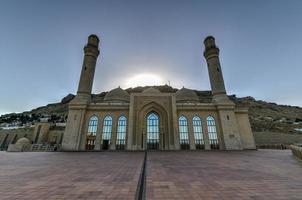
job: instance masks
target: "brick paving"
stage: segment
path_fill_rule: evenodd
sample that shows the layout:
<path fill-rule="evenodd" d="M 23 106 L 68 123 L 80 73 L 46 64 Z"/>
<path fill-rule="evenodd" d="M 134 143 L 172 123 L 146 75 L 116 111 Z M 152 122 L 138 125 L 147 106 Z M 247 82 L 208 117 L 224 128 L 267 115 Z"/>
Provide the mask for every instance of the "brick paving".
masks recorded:
<path fill-rule="evenodd" d="M 186 151 L 164 152 L 149 152 L 147 163 L 147 180 L 146 195 L 147 199 L 229 199 L 251 199 L 255 200 L 276 199 L 302 199 L 302 162 L 297 161 L 288 150 L 261 150 L 257 151 L 230 152 L 220 151 Z M 33 152 L 14 153 L 0 152 L 0 199 L 102 199 L 134 199 L 143 161 L 144 152 Z"/>
<path fill-rule="evenodd" d="M 239 199 L 237 200 L 248 199 L 255 200 L 274 199 L 279 200 L 302 199 L 302 163 L 294 159 L 290 151 L 286 150 L 261 150 L 257 151 L 229 152 L 222 151 L 200 152 L 152 152 L 148 153 L 147 177 L 147 199 L 221 199 L 225 200 L 230 199 Z"/>
<path fill-rule="evenodd" d="M 135 194 L 140 173 L 144 154 L 141 152 L 76 152 L 34 152 L 14 153 L 0 152 L 0 200 L 27 199 L 83 199 L 133 199 Z"/>

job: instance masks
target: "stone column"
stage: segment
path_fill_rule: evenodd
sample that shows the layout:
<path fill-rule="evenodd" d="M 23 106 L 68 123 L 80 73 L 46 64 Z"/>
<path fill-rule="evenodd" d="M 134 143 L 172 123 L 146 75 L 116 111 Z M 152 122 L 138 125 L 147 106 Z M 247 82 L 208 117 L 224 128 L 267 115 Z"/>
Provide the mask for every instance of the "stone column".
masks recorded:
<path fill-rule="evenodd" d="M 207 127 L 206 118 L 204 119 L 202 119 L 202 125 L 203 137 L 205 146 L 205 150 L 209 150 L 211 149 L 209 141 L 209 137 Z"/>
<path fill-rule="evenodd" d="M 98 126 L 96 136 L 95 146 L 95 150 L 101 150 L 101 146 L 102 130 L 102 119 L 100 115 L 98 119 L 99 120 L 98 122 Z"/>
<path fill-rule="evenodd" d="M 132 141 L 133 141 L 133 137 L 136 137 L 134 136 L 133 135 L 134 130 L 135 130 L 134 126 L 134 122 L 133 121 L 135 116 L 134 111 L 134 98 L 133 94 L 130 94 L 130 98 L 129 113 L 128 122 L 127 131 L 127 135 L 126 140 L 127 138 L 127 144 L 126 142 L 127 146 L 126 149 L 129 150 L 134 150 L 133 144 Z"/>
<path fill-rule="evenodd" d="M 190 150 L 196 150 L 196 148 L 194 134 L 193 126 L 192 121 L 192 117 L 190 116 L 189 115 L 187 119 L 188 125 L 188 130 L 189 138 L 190 146 Z"/>
<path fill-rule="evenodd" d="M 180 141 L 179 137 L 178 120 L 177 113 L 176 102 L 175 95 L 173 95 L 172 98 L 172 118 L 173 122 L 172 127 L 173 125 L 172 134 L 174 133 L 173 138 L 174 145 L 172 146 L 174 150 L 180 150 Z M 171 146 L 170 149 L 172 149 Z"/>
<path fill-rule="evenodd" d="M 116 145 L 117 131 L 117 122 L 118 118 L 117 120 L 116 116 L 113 116 L 112 131 L 111 135 L 110 148 L 111 150 L 115 150 L 116 149 Z"/>

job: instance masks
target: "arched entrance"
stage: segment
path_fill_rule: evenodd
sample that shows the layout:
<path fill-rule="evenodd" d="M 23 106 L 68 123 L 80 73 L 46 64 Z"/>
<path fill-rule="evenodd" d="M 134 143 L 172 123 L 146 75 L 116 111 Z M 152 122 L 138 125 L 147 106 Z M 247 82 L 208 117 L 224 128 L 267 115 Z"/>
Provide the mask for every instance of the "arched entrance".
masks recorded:
<path fill-rule="evenodd" d="M 138 126 L 136 128 L 136 134 L 137 147 L 142 150 L 149 149 L 155 149 L 162 150 L 169 149 L 169 143 L 171 138 L 173 142 L 172 136 L 170 139 L 170 130 L 168 114 L 165 107 L 157 103 L 152 101 L 147 104 L 143 105 L 139 110 L 137 117 L 137 122 Z"/>
<path fill-rule="evenodd" d="M 146 126 L 147 132 L 147 149 L 159 149 L 159 140 L 160 136 L 159 121 L 159 115 L 154 112 L 152 112 L 147 115 L 147 124 L 146 122 L 147 128 Z"/>

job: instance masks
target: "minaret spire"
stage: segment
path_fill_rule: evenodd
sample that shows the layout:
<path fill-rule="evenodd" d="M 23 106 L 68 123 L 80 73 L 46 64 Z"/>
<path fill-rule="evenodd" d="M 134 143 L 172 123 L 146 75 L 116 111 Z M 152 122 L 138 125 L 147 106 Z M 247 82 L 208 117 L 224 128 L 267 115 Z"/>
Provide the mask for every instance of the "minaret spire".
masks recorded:
<path fill-rule="evenodd" d="M 90 99 L 92 88 L 95 71 L 96 64 L 98 55 L 100 53 L 98 48 L 99 46 L 99 38 L 95 35 L 93 34 L 88 37 L 88 42 L 86 46 L 84 48 L 84 57 L 81 74 L 77 93 L 78 98 L 83 99 Z"/>
<path fill-rule="evenodd" d="M 219 49 L 216 45 L 215 43 L 215 39 L 213 36 L 209 36 L 205 38 L 204 43 L 205 47 L 204 56 L 207 62 L 210 81 L 212 93 L 213 95 L 213 101 L 218 102 L 222 102 L 227 101 L 229 100 L 226 94 L 226 91 L 220 63 L 219 56 Z"/>

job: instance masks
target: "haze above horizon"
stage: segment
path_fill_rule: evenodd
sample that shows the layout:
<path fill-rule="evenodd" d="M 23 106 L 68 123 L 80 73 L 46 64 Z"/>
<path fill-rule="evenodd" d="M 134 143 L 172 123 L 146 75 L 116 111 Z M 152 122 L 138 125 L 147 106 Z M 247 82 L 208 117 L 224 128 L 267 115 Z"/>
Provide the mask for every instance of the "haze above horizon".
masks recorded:
<path fill-rule="evenodd" d="M 180 88 L 184 86 L 191 89 L 204 90 L 210 89 L 207 67 L 203 54 L 203 41 L 206 36 L 213 35 L 220 50 L 220 59 L 227 92 L 239 96 L 251 96 L 255 98 L 280 104 L 302 106 L 301 77 L 302 71 L 301 62 L 302 52 L 300 47 L 302 43 L 302 1 L 295 0 L 289 1 L 234 1 L 170 1 L 146 1 L 130 0 L 126 2 L 121 0 L 109 1 L 72 1 L 68 0 L 43 2 L 36 0 L 20 1 L 13 0 L 0 2 L 0 22 L 1 26 L 0 37 L 0 113 L 21 112 L 51 103 L 59 101 L 69 93 L 76 93 L 83 60 L 83 48 L 89 35 L 93 33 L 99 36 L 101 53 L 98 60 L 92 93 L 97 93 L 110 90 L 119 86 L 123 88 L 149 84 L 169 84 L 173 87 Z"/>

